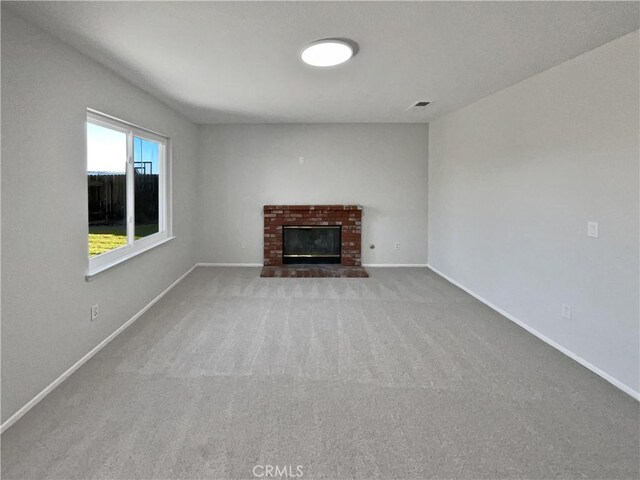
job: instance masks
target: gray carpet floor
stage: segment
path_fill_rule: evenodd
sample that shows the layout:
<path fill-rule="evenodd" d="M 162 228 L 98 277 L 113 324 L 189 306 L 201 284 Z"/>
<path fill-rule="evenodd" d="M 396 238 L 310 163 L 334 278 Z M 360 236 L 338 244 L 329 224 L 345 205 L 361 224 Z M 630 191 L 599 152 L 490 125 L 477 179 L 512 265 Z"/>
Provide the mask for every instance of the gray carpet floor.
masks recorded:
<path fill-rule="evenodd" d="M 426 269 L 370 269 L 370 279 L 259 279 L 259 268 L 198 268 L 128 329 L 2 435 L 2 479 L 201 479 L 252 478 L 255 465 L 302 467 L 303 478 L 494 478 L 639 478 L 639 405 L 636 401 Z"/>

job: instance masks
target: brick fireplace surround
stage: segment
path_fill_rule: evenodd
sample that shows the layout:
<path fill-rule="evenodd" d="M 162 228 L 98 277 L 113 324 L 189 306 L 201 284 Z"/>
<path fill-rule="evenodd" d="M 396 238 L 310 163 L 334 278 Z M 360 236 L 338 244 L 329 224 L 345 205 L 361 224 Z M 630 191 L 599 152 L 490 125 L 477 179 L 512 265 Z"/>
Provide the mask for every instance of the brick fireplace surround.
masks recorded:
<path fill-rule="evenodd" d="M 272 277 L 291 276 L 301 276 L 368 277 L 367 273 L 361 266 L 361 235 L 362 207 L 357 205 L 265 205 L 264 210 L 264 265 L 262 276 Z M 324 266 L 316 265 L 283 265 L 282 251 L 283 247 L 283 226 L 341 226 L 341 265 Z"/>

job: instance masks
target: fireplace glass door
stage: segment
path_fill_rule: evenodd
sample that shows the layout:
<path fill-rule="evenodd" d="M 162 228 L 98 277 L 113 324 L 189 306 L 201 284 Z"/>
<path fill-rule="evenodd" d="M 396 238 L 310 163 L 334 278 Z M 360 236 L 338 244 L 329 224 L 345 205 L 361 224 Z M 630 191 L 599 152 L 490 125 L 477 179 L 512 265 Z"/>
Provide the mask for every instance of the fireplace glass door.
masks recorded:
<path fill-rule="evenodd" d="M 306 263 L 323 264 L 341 264 L 341 226 L 283 226 L 283 263 L 288 264 Z"/>

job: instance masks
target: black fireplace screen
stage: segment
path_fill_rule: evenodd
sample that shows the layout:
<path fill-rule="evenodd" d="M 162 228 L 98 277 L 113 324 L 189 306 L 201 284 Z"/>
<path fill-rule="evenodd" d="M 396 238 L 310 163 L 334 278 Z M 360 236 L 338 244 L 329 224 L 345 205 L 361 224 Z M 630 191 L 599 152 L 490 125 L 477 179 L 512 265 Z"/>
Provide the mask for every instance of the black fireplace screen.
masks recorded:
<path fill-rule="evenodd" d="M 287 264 L 298 263 L 340 263 L 341 249 L 341 226 L 283 226 L 283 263 Z"/>

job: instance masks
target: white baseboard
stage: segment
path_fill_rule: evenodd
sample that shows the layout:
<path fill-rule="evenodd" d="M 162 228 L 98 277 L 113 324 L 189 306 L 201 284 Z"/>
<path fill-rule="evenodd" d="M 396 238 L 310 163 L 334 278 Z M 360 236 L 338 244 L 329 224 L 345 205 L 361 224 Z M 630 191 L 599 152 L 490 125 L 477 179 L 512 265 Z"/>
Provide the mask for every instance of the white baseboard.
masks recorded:
<path fill-rule="evenodd" d="M 601 377 L 619 389 L 636 399 L 640 401 L 640 393 L 602 370 L 571 351 L 546 336 L 502 309 L 482 297 L 450 277 L 428 264 L 428 268 L 448 281 L 486 305 L 501 315 L 515 323 L 543 341 Z"/>
<path fill-rule="evenodd" d="M 405 267 L 428 267 L 428 264 L 364 264 L 361 266 L 365 267 L 382 268 L 392 267 L 390 268 Z"/>
<path fill-rule="evenodd" d="M 261 267 L 264 265 L 261 263 L 197 263 L 196 266 L 201 267 Z M 363 264 L 362 267 L 372 267 L 376 268 L 389 267 L 420 267 L 424 268 L 428 267 L 428 264 Z"/>
<path fill-rule="evenodd" d="M 261 263 L 198 263 L 194 266 L 199 267 L 261 267 L 264 265 Z"/>
<path fill-rule="evenodd" d="M 199 267 L 261 267 L 264 265 L 261 263 L 197 263 L 196 266 Z M 428 264 L 363 264 L 362 267 L 373 267 L 377 268 L 388 267 L 428 267 Z"/>
<path fill-rule="evenodd" d="M 5 431 L 36 405 L 65 380 L 102 349 L 134 322 L 140 317 L 152 306 L 156 303 L 189 274 L 196 267 L 195 265 L 186 272 L 127 321 L 74 364 L 11 416 L 0 426 L 0 434 Z"/>

